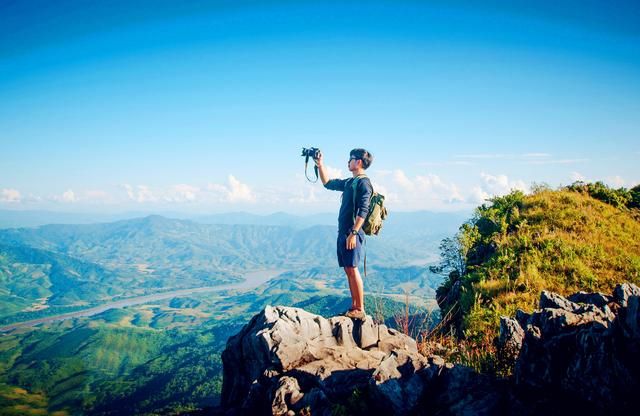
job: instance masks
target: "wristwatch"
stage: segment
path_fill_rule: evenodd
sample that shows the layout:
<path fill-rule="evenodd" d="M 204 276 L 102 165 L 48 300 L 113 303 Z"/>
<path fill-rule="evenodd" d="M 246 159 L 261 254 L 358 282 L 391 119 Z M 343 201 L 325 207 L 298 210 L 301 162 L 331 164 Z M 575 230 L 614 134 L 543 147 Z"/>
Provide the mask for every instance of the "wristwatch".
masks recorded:
<path fill-rule="evenodd" d="M 358 233 L 358 231 L 354 229 L 352 229 L 350 233 L 352 235 L 357 235 Z"/>

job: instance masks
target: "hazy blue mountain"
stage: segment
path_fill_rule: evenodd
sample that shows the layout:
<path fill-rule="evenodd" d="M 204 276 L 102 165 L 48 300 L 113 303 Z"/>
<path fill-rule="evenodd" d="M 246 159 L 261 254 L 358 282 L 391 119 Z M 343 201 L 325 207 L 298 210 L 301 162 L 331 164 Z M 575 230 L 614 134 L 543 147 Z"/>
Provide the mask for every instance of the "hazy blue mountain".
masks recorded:
<path fill-rule="evenodd" d="M 143 218 L 107 223 L 76 225 L 48 225 L 35 228 L 28 228 L 0 230 L 0 243 L 25 246 L 61 253 L 99 264 L 109 269 L 154 276 L 177 278 L 187 272 L 195 275 L 209 273 L 214 270 L 238 273 L 247 269 L 263 267 L 292 267 L 335 263 L 336 226 L 318 225 L 302 229 L 286 226 L 209 224 L 203 224 L 187 220 L 170 219 L 155 215 Z M 398 221 L 389 223 L 382 236 L 367 238 L 367 254 L 371 264 L 397 265 L 409 263 L 433 254 L 446 228 L 441 224 L 437 227 L 418 226 L 416 221 Z"/>
<path fill-rule="evenodd" d="M 0 230 L 0 319 L 24 320 L 60 312 L 64 309 L 104 303 L 117 298 L 130 297 L 162 291 L 215 285 L 241 279 L 241 275 L 250 270 L 271 268 L 303 273 L 322 266 L 333 276 L 341 276 L 335 257 L 336 226 L 317 225 L 306 228 L 269 225 L 204 224 L 187 220 L 171 219 L 155 215 L 109 223 L 67 225 L 61 224 L 36 227 Z M 367 262 L 374 275 L 384 268 L 392 270 L 387 276 L 399 273 L 394 279 L 386 278 L 388 288 L 397 286 L 407 274 L 406 268 L 418 264 L 424 269 L 424 264 L 435 259 L 440 238 L 432 229 L 420 229 L 411 226 L 415 221 L 401 222 L 389 223 L 388 235 L 367 238 Z M 421 289 L 421 294 L 432 295 Z"/>
<path fill-rule="evenodd" d="M 437 260 L 439 254 L 438 245 L 443 238 L 453 235 L 461 224 L 472 215 L 466 212 L 438 213 L 423 211 L 416 212 L 392 212 L 386 221 L 380 236 L 366 238 L 367 242 L 370 261 L 390 264 L 418 264 L 423 265 Z M 337 213 L 331 214 L 320 214 L 308 216 L 299 216 L 283 213 L 278 213 L 266 216 L 262 216 L 245 213 L 229 213 L 203 217 L 195 217 L 195 221 L 206 223 L 221 224 L 283 225 L 302 229 L 315 225 L 326 225 L 337 229 Z"/>
<path fill-rule="evenodd" d="M 280 212 L 275 213 L 268 215 L 259 215 L 242 212 L 236 212 L 234 213 L 227 213 L 192 217 L 193 220 L 201 223 L 212 224 L 220 224 L 239 225 L 243 224 L 250 225 L 266 225 L 287 226 L 299 228 L 306 228 L 316 225 L 337 225 L 337 214 L 329 213 L 316 214 L 307 216 L 301 216 Z"/>
<path fill-rule="evenodd" d="M 316 225 L 337 226 L 337 205 L 335 212 L 322 213 L 309 215 L 296 215 L 280 212 L 267 215 L 261 215 L 242 212 L 202 215 L 177 212 L 162 212 L 160 216 L 180 219 L 187 219 L 206 224 L 249 225 L 262 225 L 285 226 L 300 228 L 306 228 Z M 34 211 L 0 210 L 0 228 L 13 228 L 34 227 L 52 224 L 83 224 L 106 223 L 149 216 L 155 214 L 146 212 L 127 212 L 116 214 L 77 213 L 45 211 Z M 468 212 L 436 213 L 427 211 L 405 212 L 398 212 L 392 211 L 385 225 L 384 233 L 395 233 L 415 229 L 428 230 L 432 233 L 450 233 L 472 214 Z"/>
<path fill-rule="evenodd" d="M 0 210 L 0 229 L 9 228 L 34 227 L 51 224 L 88 224 L 104 222 L 112 222 L 125 219 L 129 219 L 143 216 L 146 214 L 131 212 L 127 213 L 113 214 L 82 213 L 60 212 L 37 210 Z"/>

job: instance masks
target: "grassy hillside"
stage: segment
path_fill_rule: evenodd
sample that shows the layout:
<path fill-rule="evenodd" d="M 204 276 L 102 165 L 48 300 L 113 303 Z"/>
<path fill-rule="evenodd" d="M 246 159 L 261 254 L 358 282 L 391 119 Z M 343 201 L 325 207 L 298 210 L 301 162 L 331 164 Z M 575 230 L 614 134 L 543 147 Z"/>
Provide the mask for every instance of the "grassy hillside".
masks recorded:
<path fill-rule="evenodd" d="M 222 379 L 221 353 L 229 336 L 236 333 L 250 318 L 267 304 L 295 306 L 329 317 L 342 312 L 350 306 L 349 297 L 332 290 L 318 290 L 307 279 L 277 279 L 250 292 L 222 294 L 195 294 L 191 297 L 166 299 L 148 304 L 106 311 L 96 316 L 52 323 L 36 328 L 25 328 L 0 336 L 0 414 L 52 414 L 65 415 L 88 414 L 104 415 L 137 414 L 173 414 L 218 404 Z M 394 324 L 393 316 L 405 306 L 391 299 L 366 296 L 369 312 L 390 324 Z"/>
<path fill-rule="evenodd" d="M 569 294 L 580 290 L 610 292 L 616 284 L 623 282 L 640 283 L 640 220 L 632 197 L 621 200 L 610 195 L 633 195 L 625 190 L 611 190 L 601 184 L 573 186 L 559 190 L 539 189 L 529 196 L 517 191 L 506 196 L 493 199 L 491 203 L 478 208 L 473 219 L 462 226 L 457 236 L 442 247 L 446 260 L 444 266 L 450 270 L 449 277 L 438 290 L 438 298 L 443 312 L 460 334 L 471 340 L 486 339 L 496 334 L 500 315 L 512 316 L 518 308 L 527 311 L 535 309 L 541 291 L 546 289 L 562 294 Z"/>

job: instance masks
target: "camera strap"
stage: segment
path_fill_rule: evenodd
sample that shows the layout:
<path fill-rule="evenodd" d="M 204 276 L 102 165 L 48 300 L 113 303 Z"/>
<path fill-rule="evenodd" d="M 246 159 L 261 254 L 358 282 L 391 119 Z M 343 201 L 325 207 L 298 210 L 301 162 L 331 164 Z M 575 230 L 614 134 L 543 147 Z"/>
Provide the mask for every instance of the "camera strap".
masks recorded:
<path fill-rule="evenodd" d="M 314 165 L 314 169 L 315 175 L 316 176 L 315 180 L 311 180 L 308 175 L 307 170 L 308 172 L 308 167 L 309 155 L 307 155 L 305 159 L 305 176 L 309 182 L 315 183 L 317 182 L 319 177 L 317 165 Z"/>

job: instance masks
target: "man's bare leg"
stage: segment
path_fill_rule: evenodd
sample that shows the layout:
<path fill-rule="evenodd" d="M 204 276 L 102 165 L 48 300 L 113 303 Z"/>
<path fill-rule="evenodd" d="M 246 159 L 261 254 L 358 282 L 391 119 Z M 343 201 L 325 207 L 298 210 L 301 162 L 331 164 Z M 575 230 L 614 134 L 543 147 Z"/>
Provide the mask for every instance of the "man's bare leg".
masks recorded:
<path fill-rule="evenodd" d="M 345 272 L 347 276 L 352 299 L 352 308 L 359 310 L 364 311 L 364 298 L 363 283 L 359 271 L 357 267 L 344 267 Z"/>

